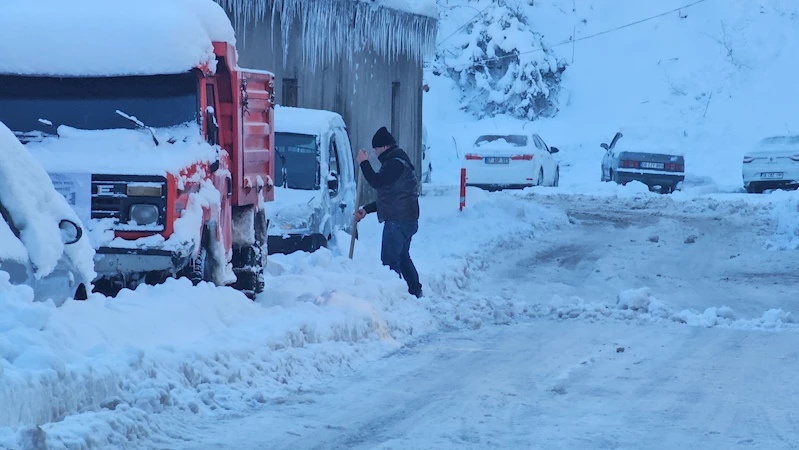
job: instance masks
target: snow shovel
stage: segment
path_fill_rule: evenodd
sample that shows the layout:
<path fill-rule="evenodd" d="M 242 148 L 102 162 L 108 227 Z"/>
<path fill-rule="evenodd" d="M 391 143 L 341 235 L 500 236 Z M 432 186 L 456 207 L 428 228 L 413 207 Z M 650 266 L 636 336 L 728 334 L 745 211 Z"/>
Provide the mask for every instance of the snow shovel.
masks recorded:
<path fill-rule="evenodd" d="M 358 223 L 355 217 L 353 215 L 353 221 L 351 241 L 349 253 L 349 258 L 353 260 L 354 248 L 355 242 L 358 236 L 358 231 L 357 227 Z M 363 174 L 361 170 L 359 170 L 359 174 L 358 181 L 356 186 L 356 190 L 355 211 L 358 211 L 360 208 L 360 204 L 361 192 L 363 181 Z"/>

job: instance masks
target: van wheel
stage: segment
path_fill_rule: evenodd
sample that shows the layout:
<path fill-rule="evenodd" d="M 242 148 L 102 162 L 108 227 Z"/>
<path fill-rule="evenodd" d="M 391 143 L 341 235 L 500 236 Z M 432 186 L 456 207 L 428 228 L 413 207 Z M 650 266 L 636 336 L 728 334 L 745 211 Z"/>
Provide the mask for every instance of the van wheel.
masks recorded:
<path fill-rule="evenodd" d="M 543 167 L 539 169 L 538 179 L 536 185 L 538 186 L 542 186 L 544 182 L 544 172 Z"/>
<path fill-rule="evenodd" d="M 556 171 L 555 178 L 553 183 L 553 187 L 558 187 L 559 185 L 559 168 L 557 168 Z"/>

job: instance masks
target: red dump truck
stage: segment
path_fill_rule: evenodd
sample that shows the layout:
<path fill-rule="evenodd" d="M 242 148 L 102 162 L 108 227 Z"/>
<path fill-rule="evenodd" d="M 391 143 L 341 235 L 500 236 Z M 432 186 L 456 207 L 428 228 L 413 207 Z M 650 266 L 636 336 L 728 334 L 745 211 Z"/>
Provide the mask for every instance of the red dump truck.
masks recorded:
<path fill-rule="evenodd" d="M 158 283 L 169 277 L 187 277 L 194 282 L 208 281 L 221 285 L 232 285 L 252 297 L 264 289 L 263 270 L 266 260 L 267 223 L 264 203 L 273 200 L 274 104 L 273 74 L 238 68 L 232 27 L 221 9 L 210 1 L 160 2 L 143 0 L 130 5 L 115 4 L 105 11 L 95 3 L 84 11 L 74 11 L 79 5 L 53 3 L 50 10 L 27 11 L 23 1 L 6 12 L 10 24 L 31 14 L 44 22 L 29 28 L 31 33 L 46 29 L 52 39 L 36 39 L 0 64 L 0 117 L 45 167 L 55 186 L 77 210 L 97 252 L 95 290 L 106 292 L 143 283 Z M 69 53 L 53 44 L 62 34 L 70 44 Z M 24 27 L 16 27 L 14 40 L 26 43 Z M 80 22 L 58 18 L 65 17 L 80 16 Z"/>

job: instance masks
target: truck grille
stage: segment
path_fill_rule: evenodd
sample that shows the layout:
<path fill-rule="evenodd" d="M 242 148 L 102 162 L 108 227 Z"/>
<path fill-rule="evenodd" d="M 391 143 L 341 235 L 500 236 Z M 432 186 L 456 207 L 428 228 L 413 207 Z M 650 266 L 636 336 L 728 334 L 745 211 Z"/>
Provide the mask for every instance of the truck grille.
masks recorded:
<path fill-rule="evenodd" d="M 167 185 L 166 178 L 161 176 L 109 175 L 92 175 L 92 219 L 112 219 L 116 223 L 115 230 L 120 231 L 135 231 L 158 232 L 163 231 L 166 223 L 167 191 Z M 158 208 L 158 217 L 157 222 L 145 225 L 130 225 L 130 207 L 136 205 L 152 205 Z M 144 188 L 152 193 L 160 186 L 160 195 L 128 195 L 129 187 Z"/>

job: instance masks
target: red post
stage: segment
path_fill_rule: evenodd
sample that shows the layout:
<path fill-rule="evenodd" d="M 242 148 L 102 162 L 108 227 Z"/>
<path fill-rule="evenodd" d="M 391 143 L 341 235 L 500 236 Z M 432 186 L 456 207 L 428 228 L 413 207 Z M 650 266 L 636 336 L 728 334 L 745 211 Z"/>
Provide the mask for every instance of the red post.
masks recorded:
<path fill-rule="evenodd" d="M 466 190 L 466 168 L 461 168 L 460 192 L 460 204 L 459 211 L 462 211 L 465 206 Z"/>

